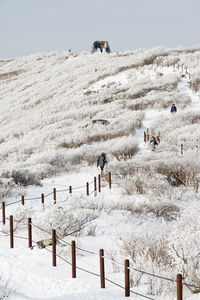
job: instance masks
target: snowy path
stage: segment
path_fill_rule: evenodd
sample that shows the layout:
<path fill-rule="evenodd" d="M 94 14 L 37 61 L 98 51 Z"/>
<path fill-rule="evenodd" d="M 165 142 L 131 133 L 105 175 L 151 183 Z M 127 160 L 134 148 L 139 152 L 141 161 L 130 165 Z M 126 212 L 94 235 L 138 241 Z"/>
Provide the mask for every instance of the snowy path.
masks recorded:
<path fill-rule="evenodd" d="M 143 153 L 141 152 L 146 151 L 147 148 L 144 142 L 144 131 L 146 132 L 148 128 L 150 128 L 151 124 L 159 117 L 164 117 L 168 116 L 171 117 L 170 110 L 170 108 L 161 111 L 153 110 L 155 109 L 150 109 L 145 111 L 145 117 L 143 121 L 143 125 L 141 128 L 137 129 L 135 134 L 134 135 L 135 140 L 138 142 L 140 150 L 138 154 Z M 199 109 L 200 109 L 200 99 L 198 95 L 193 92 L 190 88 L 188 83 L 189 81 L 189 75 L 185 73 L 185 77 L 181 78 L 181 80 L 177 88 L 178 92 L 187 94 L 191 99 L 192 101 L 190 105 L 183 110 L 185 111 L 195 111 Z M 156 70 L 161 73 L 164 74 L 169 74 L 169 70 L 170 71 L 174 73 L 175 72 L 172 67 L 160 67 Z M 144 73 L 144 77 L 149 76 L 153 79 L 155 77 L 155 73 L 151 72 L 146 71 L 148 72 Z M 183 74 L 184 73 L 178 70 L 177 70 L 175 71 L 179 74 Z"/>

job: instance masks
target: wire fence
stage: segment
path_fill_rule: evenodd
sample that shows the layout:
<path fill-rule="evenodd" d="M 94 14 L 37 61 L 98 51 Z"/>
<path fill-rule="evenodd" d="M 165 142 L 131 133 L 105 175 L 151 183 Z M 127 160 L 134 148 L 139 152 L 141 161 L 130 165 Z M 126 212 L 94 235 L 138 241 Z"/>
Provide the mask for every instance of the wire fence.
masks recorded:
<path fill-rule="evenodd" d="M 157 278 L 165 280 L 172 282 L 176 282 L 176 280 L 168 278 L 158 275 L 154 274 L 141 270 L 132 267 L 128 267 L 129 270 L 131 270 L 142 273 L 143 274 Z M 84 252 L 90 254 L 94 255 L 99 256 L 99 254 L 89 250 L 78 247 L 76 247 L 76 250 Z M 97 180 L 95 179 L 86 184 L 87 185 L 83 185 L 76 187 L 74 187 L 73 190 L 75 189 L 79 189 L 86 188 L 88 184 L 88 186 L 92 185 Z M 111 180 L 111 172 L 109 172 L 108 180 L 107 183 L 104 183 L 104 186 L 109 185 L 110 189 L 112 184 L 119 184 L 118 182 L 113 183 Z M 32 226 L 44 232 L 49 235 L 52 234 L 46 230 L 35 224 L 31 223 Z M 109 261 L 113 263 L 114 264 L 119 264 L 117 265 L 122 266 L 124 265 L 119 262 L 115 261 L 105 256 L 103 256 L 104 259 Z M 66 245 L 70 246 L 71 248 L 71 244 L 66 241 L 62 238 L 58 236 L 57 235 L 57 239 Z M 183 283 L 185 286 L 197 289 L 200 289 L 200 287 L 194 285 L 189 283 Z M 3 212 L 2 215 L 2 220 L 0 221 L 0 225 L 1 223 L 5 224 L 5 220 L 9 220 L 10 219 L 5 217 L 5 212 Z M 28 201 L 41 199 L 41 197 L 37 197 L 25 198 L 23 196 L 23 200 L 28 200 Z M 43 194 L 44 196 L 42 197 L 47 197 L 51 195 L 55 195 L 55 188 L 54 191 L 47 194 Z M 93 188 L 95 189 L 91 191 L 88 195 L 90 195 L 94 193 L 97 193 L 97 186 Z M 56 192 L 63 192 L 70 191 L 70 189 L 65 189 L 61 190 L 56 190 Z M 17 203 L 22 202 L 22 200 L 19 200 L 15 202 L 10 204 L 4 205 L 4 209 L 6 205 L 7 206 Z M 123 174 L 112 174 L 112 176 L 114 176 L 118 177 Z M 23 237 L 15 236 L 16 238 L 27 239 L 29 239 Z M 101 186 L 101 181 L 97 183 Z M 149 167 L 145 167 L 145 169 L 149 169 Z M 3 210 L 3 206 L 2 204 L 2 208 Z M 26 225 L 28 224 L 24 224 L 22 225 Z"/>
<path fill-rule="evenodd" d="M 25 201 L 30 201 L 41 200 L 42 204 L 44 204 L 45 198 L 50 197 L 48 196 L 53 196 L 54 204 L 56 203 L 56 194 L 59 193 L 69 192 L 71 195 L 73 191 L 80 190 L 82 189 L 82 193 L 84 188 L 85 189 L 85 193 L 88 197 L 89 196 L 93 194 L 96 195 L 97 190 L 97 185 L 102 185 L 101 180 L 97 181 L 97 177 L 94 177 L 94 180 L 88 182 L 87 181 L 85 185 L 75 186 L 76 187 L 69 186 L 69 188 L 65 189 L 58 189 L 54 188 L 53 191 L 50 192 L 46 194 L 42 193 L 41 196 L 29 197 L 25 198 L 23 194 L 21 197 L 21 199 L 8 203 L 7 203 L 3 201 L 2 200 L 0 209 L 3 209 L 2 204 L 2 203 L 6 206 L 4 207 L 8 207 L 21 202 L 22 205 L 26 204 L 25 203 Z M 109 185 L 110 189 L 111 187 L 111 182 L 106 183 L 104 181 L 104 187 Z M 90 189 L 90 188 L 93 184 L 94 186 L 92 190 L 91 192 Z M 109 175 L 108 178 L 111 181 L 111 175 Z M 98 189 L 100 192 L 101 188 L 101 187 L 99 187 Z M 100 175 L 101 174 L 97 175 L 100 176 Z M 8 200 L 11 201 L 11 200 L 12 199 Z"/>
<path fill-rule="evenodd" d="M 178 279 L 180 274 L 177 275 L 177 279 L 173 279 L 162 276 L 131 267 L 128 262 L 128 266 L 125 265 L 104 255 L 102 248 L 99 253 L 82 248 L 76 246 L 73 240 L 71 244 L 55 234 L 56 238 L 53 242 L 53 234 L 52 239 L 50 243 L 52 246 L 52 250 L 48 248 L 48 244 L 44 249 L 49 252 L 54 256 L 60 259 L 70 265 L 75 269 L 82 271 L 94 276 L 100 277 L 102 281 L 106 281 L 125 290 L 125 296 L 130 296 L 130 294 L 134 294 L 141 297 L 152 300 L 156 300 L 151 297 L 144 295 L 130 289 L 130 279 L 128 274 L 128 279 L 126 279 L 127 270 L 130 271 L 134 271 L 139 272 L 143 274 L 177 284 L 177 291 L 182 291 L 182 286 L 193 288 L 200 291 L 200 287 L 183 281 L 183 279 L 181 276 L 181 281 Z M 121 267 L 125 268 L 125 284 L 124 286 L 106 277 L 104 272 L 99 274 L 90 270 L 84 268 L 73 264 L 73 256 L 72 258 L 72 262 L 66 259 L 62 256 L 56 253 L 56 240 L 60 241 L 73 249 L 73 241 L 74 243 L 74 254 L 77 250 L 93 255 L 100 257 L 100 271 L 101 269 L 101 260 L 110 261 L 113 264 L 119 265 Z M 0 232 L 6 236 L 10 236 L 10 248 L 14 248 L 14 238 L 20 239 L 28 241 L 28 245 L 32 245 L 32 241 L 36 246 L 39 243 L 32 239 L 32 226 L 31 228 L 31 232 L 28 228 L 28 237 L 21 236 L 17 235 L 14 235 L 13 230 L 13 222 L 16 222 L 11 215 L 9 219 L 10 221 L 10 232 L 8 233 L 1 230 Z M 38 229 L 47 234 L 51 236 L 51 232 L 48 231 L 35 224 L 32 223 L 31 218 L 29 218 L 27 223 L 23 223 L 23 225 L 33 226 L 34 228 Z M 103 271 L 104 269 L 104 261 L 103 262 Z M 54 262 L 54 263 L 56 267 L 55 260 Z M 54 248 L 53 246 L 54 243 Z M 128 288 L 127 286 L 128 283 Z"/>
<path fill-rule="evenodd" d="M 103 279 L 101 274 L 95 272 L 79 266 L 75 263 L 75 267 L 73 264 L 73 257 L 71 262 L 62 256 L 57 253 L 56 252 L 56 240 L 54 242 L 52 237 L 52 250 L 48 248 L 48 244 L 44 249 L 52 254 L 53 267 L 54 266 L 56 266 L 56 261 L 55 259 L 56 257 L 67 263 L 69 265 L 78 270 L 94 276 L 98 277 L 118 287 L 119 287 L 124 290 L 127 290 L 126 285 L 125 287 L 121 285 L 106 277 L 104 272 L 103 277 Z M 36 246 L 39 243 L 35 241 L 32 238 L 32 233 L 31 236 L 29 231 L 28 237 L 19 236 L 13 234 L 13 229 L 14 228 L 10 228 L 10 232 L 6 233 L 2 231 L 0 231 L 2 233 L 6 236 L 10 236 L 11 237 L 10 242 L 10 247 L 14 249 L 14 238 L 25 240 L 29 242 L 29 245 L 32 245 L 32 241 Z M 34 227 L 42 231 L 43 232 L 50 234 L 51 233 L 37 225 L 36 225 L 31 222 L 30 217 L 28 221 L 25 225 L 30 225 L 30 224 Z M 79 247 L 75 247 L 75 250 L 83 251 L 90 254 L 94 255 L 99 256 L 99 254 L 92 251 L 90 251 Z M 134 291 L 130 290 L 130 286 L 129 289 L 131 294 L 132 293 L 139 296 L 147 299 L 154 300 L 153 298 L 143 295 Z M 56 234 L 56 239 L 60 240 L 69 246 L 72 247 L 73 244 L 71 244 L 60 238 Z M 13 220 L 12 216 L 10 216 L 9 220 L 16 221 L 14 220 Z M 13 226 L 12 221 L 10 224 L 11 227 Z M 75 242 L 74 240 L 74 246 Z"/>

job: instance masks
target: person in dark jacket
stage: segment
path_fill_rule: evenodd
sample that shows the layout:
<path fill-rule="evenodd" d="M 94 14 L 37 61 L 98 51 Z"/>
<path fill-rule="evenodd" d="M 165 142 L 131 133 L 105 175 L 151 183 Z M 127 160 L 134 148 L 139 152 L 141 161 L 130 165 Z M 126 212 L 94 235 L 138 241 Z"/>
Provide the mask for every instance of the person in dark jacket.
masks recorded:
<path fill-rule="evenodd" d="M 152 151 L 155 151 L 156 147 L 158 144 L 158 143 L 155 137 L 153 135 L 150 141 L 150 145 L 152 146 Z"/>
<path fill-rule="evenodd" d="M 98 158 L 97 163 L 97 167 L 100 166 L 102 172 L 104 168 L 104 167 L 107 162 L 105 153 L 101 153 L 101 154 Z"/>
<path fill-rule="evenodd" d="M 171 108 L 171 113 L 176 113 L 177 111 L 177 109 L 174 103 Z"/>

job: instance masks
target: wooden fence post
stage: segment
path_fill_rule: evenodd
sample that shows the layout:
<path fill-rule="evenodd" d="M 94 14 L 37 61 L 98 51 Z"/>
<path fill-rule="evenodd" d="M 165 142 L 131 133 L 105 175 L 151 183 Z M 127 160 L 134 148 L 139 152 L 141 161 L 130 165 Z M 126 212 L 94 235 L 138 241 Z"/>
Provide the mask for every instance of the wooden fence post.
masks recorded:
<path fill-rule="evenodd" d="M 111 178 L 111 174 L 110 170 L 108 174 L 109 182 L 109 189 L 111 189 L 112 183 Z"/>
<path fill-rule="evenodd" d="M 105 288 L 105 274 L 104 259 L 104 250 L 102 249 L 99 250 L 100 267 L 100 280 L 101 288 Z"/>
<path fill-rule="evenodd" d="M 44 204 L 44 194 L 42 192 L 41 197 L 41 204 Z"/>
<path fill-rule="evenodd" d="M 146 144 L 146 140 L 147 136 L 145 130 L 144 132 L 144 141 Z"/>
<path fill-rule="evenodd" d="M 97 193 L 97 184 L 96 177 L 94 177 L 94 193 L 95 197 Z"/>
<path fill-rule="evenodd" d="M 183 155 L 183 144 L 181 144 L 181 155 Z"/>
<path fill-rule="evenodd" d="M 130 295 L 130 274 L 129 265 L 129 261 L 127 258 L 125 261 L 125 297 L 129 297 Z"/>
<path fill-rule="evenodd" d="M 147 141 L 149 141 L 149 129 L 147 127 L 147 131 L 146 135 L 147 139 L 146 137 Z"/>
<path fill-rule="evenodd" d="M 5 214 L 5 202 L 2 202 L 2 222 L 4 226 L 6 221 Z"/>
<path fill-rule="evenodd" d="M 54 204 L 56 204 L 56 188 L 53 188 L 53 196 Z"/>
<path fill-rule="evenodd" d="M 55 266 L 56 266 L 56 231 L 54 228 L 52 231 L 52 265 Z"/>
<path fill-rule="evenodd" d="M 14 248 L 14 244 L 13 229 L 13 217 L 14 216 L 10 215 L 10 248 Z"/>
<path fill-rule="evenodd" d="M 181 274 L 177 274 L 177 281 L 176 279 L 177 285 L 177 300 L 183 300 L 183 296 L 182 285 L 182 275 Z"/>
<path fill-rule="evenodd" d="M 23 206 L 24 204 L 24 195 L 21 196 L 21 202 Z"/>
<path fill-rule="evenodd" d="M 157 141 L 159 145 L 160 143 L 160 137 L 159 134 L 156 138 Z"/>
<path fill-rule="evenodd" d="M 72 194 L 72 186 L 69 186 L 69 193 Z"/>
<path fill-rule="evenodd" d="M 76 278 L 76 245 L 75 241 L 72 241 L 71 243 L 72 259 L 72 278 Z"/>
<path fill-rule="evenodd" d="M 28 247 L 31 248 L 32 248 L 32 229 L 31 218 L 28 218 Z"/>
<path fill-rule="evenodd" d="M 98 174 L 98 192 L 101 192 L 101 176 L 102 175 Z"/>
<path fill-rule="evenodd" d="M 90 183 L 86 182 L 86 195 L 89 196 L 89 184 Z"/>

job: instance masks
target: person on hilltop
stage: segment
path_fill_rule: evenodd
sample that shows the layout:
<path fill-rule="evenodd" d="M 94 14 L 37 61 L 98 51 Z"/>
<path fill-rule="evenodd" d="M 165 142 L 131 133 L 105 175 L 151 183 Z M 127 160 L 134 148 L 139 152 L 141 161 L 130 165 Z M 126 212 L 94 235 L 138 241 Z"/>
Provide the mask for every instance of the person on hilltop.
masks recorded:
<path fill-rule="evenodd" d="M 101 44 L 100 47 L 100 51 L 102 54 L 104 46 L 104 45 Z"/>
<path fill-rule="evenodd" d="M 150 141 L 150 144 L 152 148 L 152 151 L 155 151 L 156 147 L 158 144 L 158 143 L 155 137 L 153 135 Z"/>
<path fill-rule="evenodd" d="M 171 111 L 171 113 L 176 113 L 177 112 L 177 108 L 176 108 L 175 104 L 172 104 Z"/>
<path fill-rule="evenodd" d="M 97 163 L 97 167 L 100 166 L 102 173 L 104 168 L 104 167 L 107 162 L 105 153 L 102 152 L 100 156 L 98 158 Z"/>

